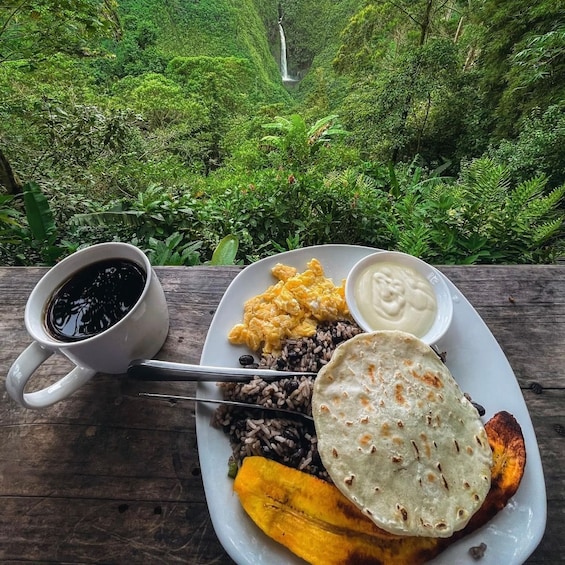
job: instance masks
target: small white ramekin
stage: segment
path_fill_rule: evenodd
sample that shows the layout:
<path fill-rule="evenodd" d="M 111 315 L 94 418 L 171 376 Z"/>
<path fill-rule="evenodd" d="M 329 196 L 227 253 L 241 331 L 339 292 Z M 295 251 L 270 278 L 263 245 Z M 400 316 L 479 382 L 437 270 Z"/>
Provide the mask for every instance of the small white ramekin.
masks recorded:
<path fill-rule="evenodd" d="M 415 335 L 430 346 L 440 340 L 448 330 L 453 316 L 453 303 L 451 294 L 443 275 L 436 269 L 427 263 L 414 256 L 404 253 L 392 251 L 381 251 L 364 257 L 353 266 L 346 279 L 345 292 L 346 301 L 351 315 L 360 327 L 366 331 L 374 331 L 381 328 L 372 327 L 364 317 L 357 303 L 354 290 L 358 279 L 366 269 L 378 262 L 385 263 L 392 263 L 413 269 L 427 280 L 431 285 L 434 292 L 437 304 L 437 308 L 434 320 L 431 326 L 424 335 Z M 396 328 L 406 332 L 411 333 L 409 328 Z"/>

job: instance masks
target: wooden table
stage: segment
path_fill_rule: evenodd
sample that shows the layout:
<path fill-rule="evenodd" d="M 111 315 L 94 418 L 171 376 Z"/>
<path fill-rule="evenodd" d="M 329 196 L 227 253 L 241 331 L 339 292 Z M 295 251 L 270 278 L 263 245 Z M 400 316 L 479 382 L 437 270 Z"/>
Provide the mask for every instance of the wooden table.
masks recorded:
<path fill-rule="evenodd" d="M 209 518 L 200 473 L 192 403 L 171 404 L 139 398 L 138 390 L 193 392 L 194 384 L 134 383 L 123 377 L 100 376 L 83 387 L 71 398 L 43 411 L 24 410 L 8 398 L 2 382 L 0 393 L 0 562 L 131 563 L 232 563 L 216 538 Z M 479 312 L 503 348 L 520 383 L 536 431 L 544 467 L 548 502 L 548 518 L 545 536 L 528 563 L 565 563 L 565 334 L 565 266 L 486 266 L 450 267 L 441 268 Z M 170 267 L 157 269 L 168 299 L 171 315 L 170 334 L 159 358 L 198 363 L 209 324 L 223 292 L 239 271 L 238 267 Z M 26 299 L 45 268 L 0 268 L 0 374 L 4 376 L 19 352 L 30 342 L 22 322 Z M 40 374 L 43 385 L 67 372 L 69 364 L 59 357 L 51 358 Z"/>

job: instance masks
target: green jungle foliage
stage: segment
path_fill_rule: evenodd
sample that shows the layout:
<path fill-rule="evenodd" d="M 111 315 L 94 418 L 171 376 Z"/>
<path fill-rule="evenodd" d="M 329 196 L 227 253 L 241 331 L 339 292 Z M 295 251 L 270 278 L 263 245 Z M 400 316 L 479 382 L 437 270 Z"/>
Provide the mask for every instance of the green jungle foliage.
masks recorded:
<path fill-rule="evenodd" d="M 437 264 L 552 262 L 565 253 L 565 0 L 449 0 L 65 0 L 6 0 L 0 4 L 0 265 L 50 265 L 84 245 L 111 240 L 130 241 L 145 250 L 154 264 L 181 265 L 247 263 L 278 252 L 321 243 L 351 243 L 405 251 Z M 283 83 L 279 69 L 281 54 L 279 20 L 285 30 L 289 74 L 296 80 Z"/>

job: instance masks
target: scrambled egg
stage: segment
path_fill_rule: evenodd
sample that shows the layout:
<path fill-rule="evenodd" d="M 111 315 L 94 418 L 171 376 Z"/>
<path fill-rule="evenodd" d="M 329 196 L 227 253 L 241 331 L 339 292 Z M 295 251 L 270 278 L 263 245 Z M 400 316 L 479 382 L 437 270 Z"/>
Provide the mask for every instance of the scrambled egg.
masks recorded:
<path fill-rule="evenodd" d="M 344 291 L 344 280 L 340 286 L 335 286 L 331 279 L 325 278 L 323 269 L 319 261 L 314 258 L 307 264 L 307 269 L 302 273 L 298 273 L 296 268 L 278 263 L 272 270 L 272 274 L 278 279 L 277 283 L 269 287 L 265 292 L 250 299 L 245 304 L 243 322 L 234 326 L 227 337 L 232 344 L 245 344 L 252 350 L 267 353 L 278 352 L 281 348 L 281 341 L 287 338 L 296 338 L 314 335 L 319 322 L 349 318 Z"/>

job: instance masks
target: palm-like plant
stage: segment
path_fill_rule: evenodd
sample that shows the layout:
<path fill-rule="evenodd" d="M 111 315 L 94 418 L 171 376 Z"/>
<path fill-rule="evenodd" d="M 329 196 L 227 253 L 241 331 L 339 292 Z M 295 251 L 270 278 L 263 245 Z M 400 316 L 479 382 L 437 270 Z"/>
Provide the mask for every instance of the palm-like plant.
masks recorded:
<path fill-rule="evenodd" d="M 298 114 L 294 114 L 289 117 L 277 116 L 274 122 L 264 124 L 263 128 L 277 132 L 263 137 L 261 141 L 267 148 L 277 150 L 282 158 L 287 160 L 293 166 L 299 165 L 303 166 L 309 164 L 314 154 L 323 146 L 338 138 L 345 137 L 348 133 L 340 124 L 337 115 L 329 115 L 316 121 L 312 126 L 308 127 L 303 117 Z"/>

